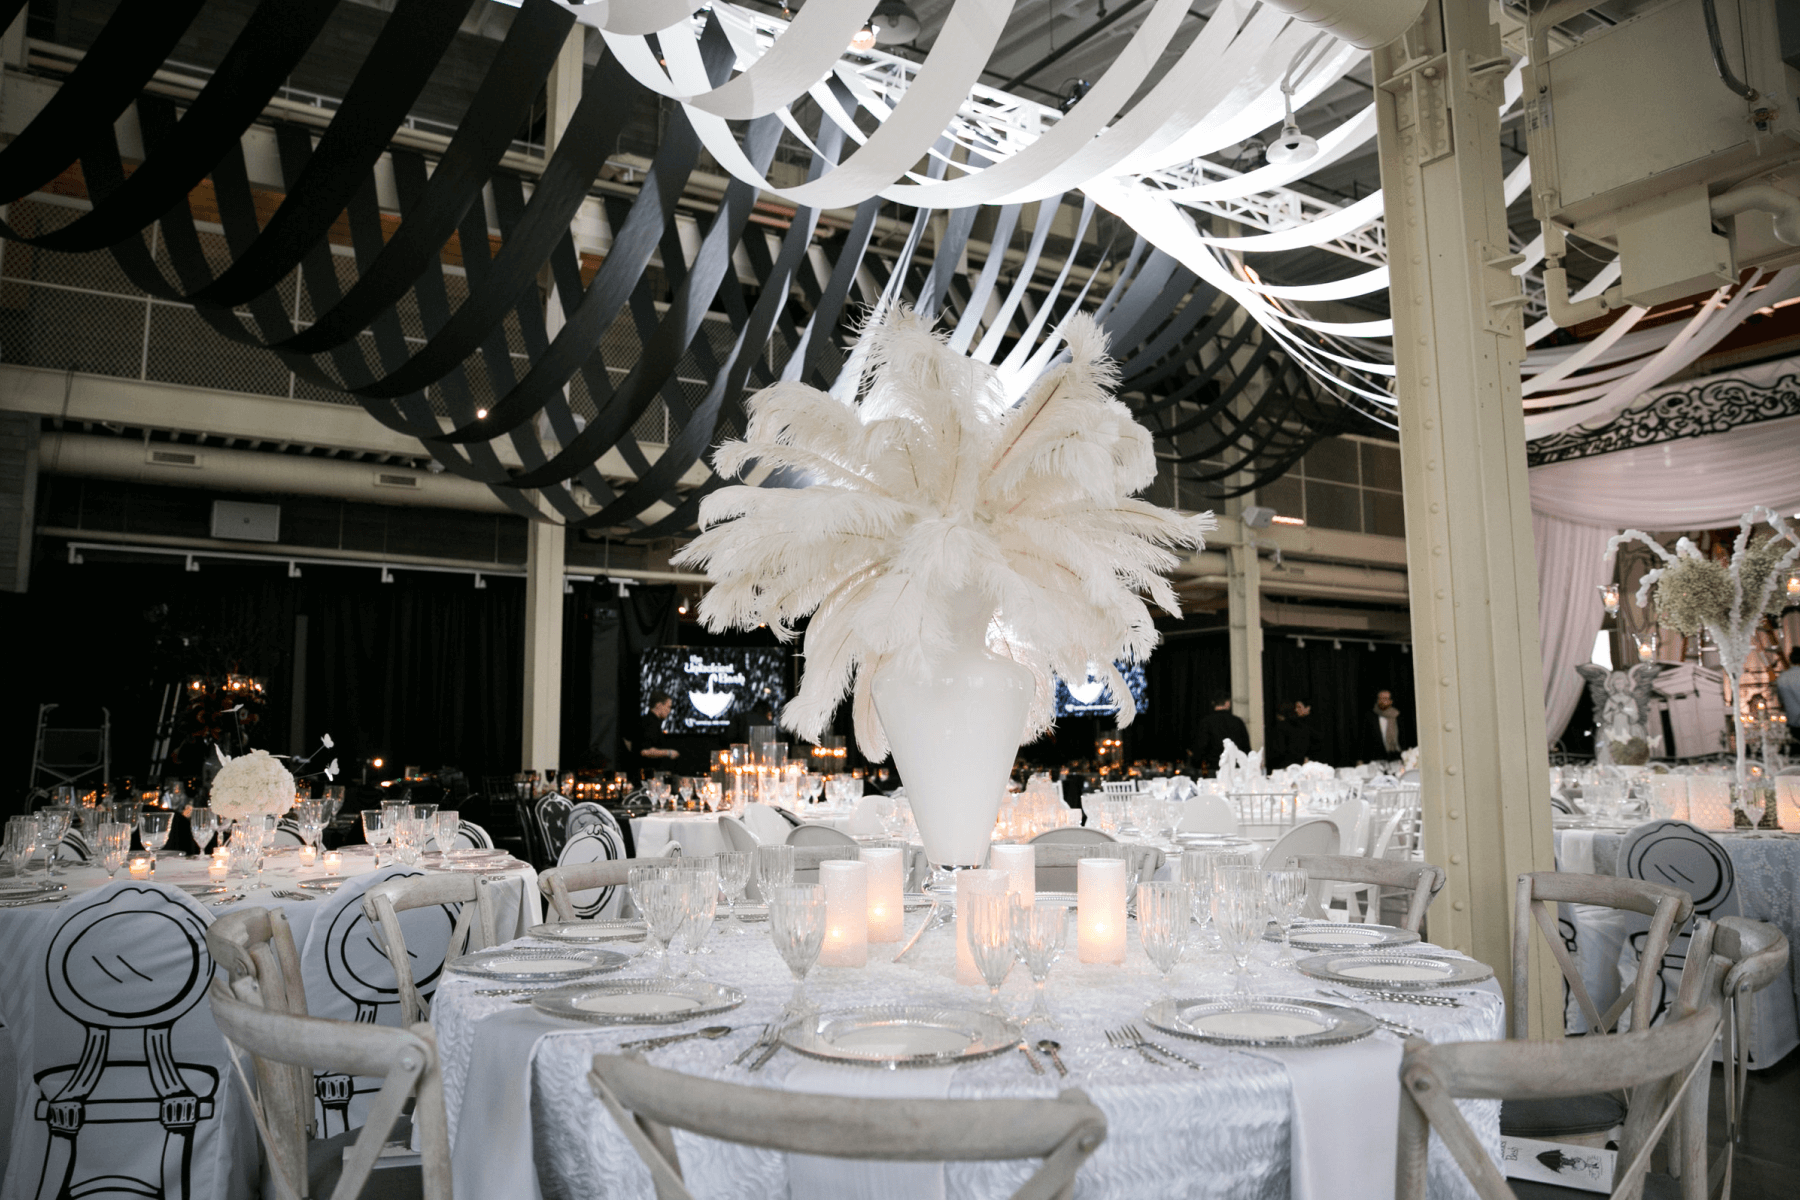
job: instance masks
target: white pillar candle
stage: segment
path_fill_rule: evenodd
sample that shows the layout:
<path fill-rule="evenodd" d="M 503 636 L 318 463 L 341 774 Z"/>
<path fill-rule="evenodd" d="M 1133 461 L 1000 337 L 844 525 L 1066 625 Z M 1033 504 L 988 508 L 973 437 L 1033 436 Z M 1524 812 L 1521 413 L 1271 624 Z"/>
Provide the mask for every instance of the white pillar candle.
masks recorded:
<path fill-rule="evenodd" d="M 966 898 L 973 895 L 990 894 L 1005 894 L 1007 878 L 1004 872 L 988 869 L 967 869 L 956 872 L 957 913 L 955 926 L 956 944 L 956 981 L 960 984 L 969 985 L 980 984 L 982 980 L 969 949 L 963 915 L 967 908 Z"/>
<path fill-rule="evenodd" d="M 1080 962 L 1121 964 L 1125 961 L 1126 943 L 1126 909 L 1127 881 L 1125 860 L 1112 858 L 1078 860 L 1078 957 Z"/>
<path fill-rule="evenodd" d="M 825 892 L 826 932 L 820 955 L 820 964 L 829 967 L 862 967 L 866 965 L 869 939 L 869 892 L 868 867 L 860 860 L 826 860 L 819 864 L 819 878 Z"/>
<path fill-rule="evenodd" d="M 903 935 L 904 895 L 904 867 L 902 850 L 897 847 L 870 847 L 860 850 L 861 861 L 867 866 L 868 902 L 868 938 L 869 942 L 888 943 L 900 941 Z"/>
<path fill-rule="evenodd" d="M 1800 830 L 1800 777 L 1788 776 L 1779 776 L 1774 780 L 1777 791 L 1778 819 L 1783 830 L 1792 831 Z"/>
<path fill-rule="evenodd" d="M 309 867 L 316 865 L 318 852 L 316 847 L 309 845 L 302 845 L 298 850 L 298 859 L 301 865 Z"/>
<path fill-rule="evenodd" d="M 323 865 L 325 872 L 328 876 L 336 876 L 342 868 L 342 856 L 340 852 L 333 850 L 326 853 L 323 858 Z"/>
<path fill-rule="evenodd" d="M 993 845 L 990 851 L 990 868 L 1005 873 L 1008 879 L 1007 890 L 1019 896 L 1024 904 L 1031 905 L 1035 899 L 1035 850 L 1030 844 L 1022 845 Z"/>
<path fill-rule="evenodd" d="M 152 877 L 153 860 L 147 855 L 135 855 L 130 858 L 128 865 L 129 875 L 131 879 L 147 880 Z"/>

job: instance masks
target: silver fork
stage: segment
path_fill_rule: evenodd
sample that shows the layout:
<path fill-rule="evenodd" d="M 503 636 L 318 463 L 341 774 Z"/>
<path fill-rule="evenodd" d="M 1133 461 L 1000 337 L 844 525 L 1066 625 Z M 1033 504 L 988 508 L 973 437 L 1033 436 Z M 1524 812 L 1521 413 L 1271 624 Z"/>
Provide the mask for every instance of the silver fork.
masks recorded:
<path fill-rule="evenodd" d="M 1147 1047 L 1194 1070 L 1205 1070 L 1205 1067 L 1145 1037 L 1134 1023 L 1121 1028 L 1121 1032 L 1142 1047 Z"/>
<path fill-rule="evenodd" d="M 313 894 L 296 890 L 275 890 L 270 894 L 277 898 L 299 901 L 310 901 L 316 898 Z"/>
<path fill-rule="evenodd" d="M 748 1045 L 730 1062 L 730 1066 L 739 1066 L 754 1054 L 768 1046 L 775 1038 L 778 1028 L 778 1023 L 770 1023 L 765 1025 L 756 1039 Z"/>
<path fill-rule="evenodd" d="M 1122 1030 L 1105 1030 L 1107 1041 L 1116 1049 L 1134 1049 L 1149 1063 L 1156 1066 L 1167 1068 L 1169 1064 L 1154 1057 L 1142 1042 L 1131 1038 Z"/>

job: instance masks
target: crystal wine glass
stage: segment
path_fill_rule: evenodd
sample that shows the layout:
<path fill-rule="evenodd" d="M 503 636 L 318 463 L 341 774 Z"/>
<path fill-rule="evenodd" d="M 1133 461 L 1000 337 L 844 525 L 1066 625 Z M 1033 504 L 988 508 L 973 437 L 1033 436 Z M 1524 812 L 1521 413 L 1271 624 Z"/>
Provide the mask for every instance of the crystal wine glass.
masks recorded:
<path fill-rule="evenodd" d="M 52 807 L 41 810 L 36 814 L 39 824 L 42 844 L 46 853 L 46 876 L 53 878 L 57 875 L 56 865 L 58 853 L 63 839 L 68 833 L 72 817 L 72 809 Z"/>
<path fill-rule="evenodd" d="M 674 879 L 674 868 L 666 866 L 639 866 L 628 869 L 627 893 L 640 917 L 645 915 L 645 894 L 643 890 L 646 885 L 653 882 Z"/>
<path fill-rule="evenodd" d="M 661 878 L 644 881 L 633 890 L 644 916 L 647 933 L 662 961 L 660 974 L 665 977 L 674 976 L 672 942 L 681 932 L 687 917 L 686 890 L 682 881 L 674 878 Z"/>
<path fill-rule="evenodd" d="M 1226 867 L 1215 869 L 1216 883 L 1213 900 L 1213 915 L 1222 946 L 1235 962 L 1234 993 L 1248 995 L 1251 975 L 1248 964 L 1254 946 L 1266 927 L 1266 914 L 1264 904 L 1264 887 L 1260 872 L 1253 868 Z"/>
<path fill-rule="evenodd" d="M 748 884 L 752 865 L 752 857 L 749 851 L 727 851 L 714 856 L 721 886 L 726 896 L 728 909 L 726 926 L 721 931 L 722 935 L 741 936 L 747 932 L 739 920 L 735 910 L 736 903 L 743 895 Z"/>
<path fill-rule="evenodd" d="M 1006 1014 L 1000 1003 L 999 992 L 1016 958 L 1012 938 L 1011 895 L 1003 891 L 996 893 L 977 893 L 959 897 L 959 918 L 973 963 L 989 989 L 988 1012 L 1005 1020 Z"/>
<path fill-rule="evenodd" d="M 786 844 L 759 845 L 755 851 L 755 870 L 758 887 L 766 900 L 775 888 L 792 885 L 794 876 L 794 847 Z"/>
<path fill-rule="evenodd" d="M 445 810 L 440 808 L 435 817 L 435 841 L 440 854 L 447 857 L 455 847 L 455 842 L 461 828 L 460 813 L 456 810 Z"/>
<path fill-rule="evenodd" d="M 1291 927 L 1299 916 L 1307 897 L 1308 879 L 1304 870 L 1270 870 L 1264 873 L 1266 896 L 1270 916 L 1279 925 L 1282 935 L 1282 962 L 1290 963 L 1296 960 L 1290 943 Z"/>
<path fill-rule="evenodd" d="M 1058 903 L 1025 903 L 1017 893 L 1009 893 L 1012 902 L 1013 940 L 1020 959 L 1024 962 L 1034 983 L 1033 1005 L 1023 1021 L 1025 1025 L 1041 1022 L 1052 1028 L 1061 1028 L 1047 1007 L 1046 982 L 1050 969 L 1061 953 L 1065 943 L 1068 905 Z"/>
<path fill-rule="evenodd" d="M 684 903 L 685 918 L 681 934 L 687 947 L 690 965 L 696 955 L 712 952 L 704 946 L 707 934 L 711 931 L 715 918 L 720 882 L 717 870 L 709 869 L 683 871 Z M 691 966 L 688 975 L 702 977 L 698 968 Z"/>
<path fill-rule="evenodd" d="M 218 831 L 220 823 L 218 815 L 212 808 L 205 806 L 195 806 L 189 810 L 188 818 L 191 832 L 198 851 L 203 854 Z"/>
<path fill-rule="evenodd" d="M 35 854 L 40 838 L 40 826 L 33 815 L 9 817 L 6 828 L 6 847 L 17 877 L 23 878 L 28 871 L 31 858 Z"/>
<path fill-rule="evenodd" d="M 385 809 L 376 809 L 362 810 L 361 817 L 366 841 L 374 850 L 375 868 L 379 869 L 381 865 L 381 846 L 387 844 L 392 835 L 393 830 L 388 813 Z"/>
<path fill-rule="evenodd" d="M 686 809 L 689 805 L 695 792 L 695 780 L 691 777 L 684 776 L 679 778 L 677 786 L 677 792 L 681 801 L 682 808 Z"/>
<path fill-rule="evenodd" d="M 138 817 L 138 835 L 144 847 L 151 855 L 151 873 L 154 877 L 156 854 L 167 842 L 171 828 L 173 814 L 166 811 L 146 811 Z"/>
<path fill-rule="evenodd" d="M 1192 908 L 1187 885 L 1178 882 L 1154 881 L 1141 885 L 1138 892 L 1137 923 L 1140 941 L 1147 956 L 1159 972 L 1167 990 L 1170 973 L 1177 964 L 1187 940 L 1192 918 Z"/>
<path fill-rule="evenodd" d="M 794 1017 L 806 1016 L 814 1008 L 805 993 L 804 978 L 818 959 L 825 933 L 825 895 L 821 885 L 787 885 L 772 887 L 767 893 L 771 936 L 777 950 L 795 977 L 795 989 L 783 1012 Z"/>
<path fill-rule="evenodd" d="M 110 880 L 116 876 L 116 872 L 126 861 L 129 851 L 131 825 L 117 822 L 105 822 L 98 825 L 96 831 L 96 848 L 100 866 L 105 869 Z"/>

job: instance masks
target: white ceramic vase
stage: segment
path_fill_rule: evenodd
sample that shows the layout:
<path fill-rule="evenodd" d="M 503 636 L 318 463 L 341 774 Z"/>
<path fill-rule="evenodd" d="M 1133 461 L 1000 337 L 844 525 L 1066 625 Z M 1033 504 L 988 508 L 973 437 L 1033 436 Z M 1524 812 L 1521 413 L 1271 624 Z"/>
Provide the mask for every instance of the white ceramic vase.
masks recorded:
<path fill-rule="evenodd" d="M 915 818 L 928 860 L 938 868 L 978 867 L 984 864 L 999 807 L 1024 731 L 1033 693 L 1031 671 L 986 649 L 986 633 L 994 606 L 977 591 L 965 588 L 947 599 L 952 646 L 920 671 L 888 665 L 876 672 L 871 685 L 873 699 Z"/>

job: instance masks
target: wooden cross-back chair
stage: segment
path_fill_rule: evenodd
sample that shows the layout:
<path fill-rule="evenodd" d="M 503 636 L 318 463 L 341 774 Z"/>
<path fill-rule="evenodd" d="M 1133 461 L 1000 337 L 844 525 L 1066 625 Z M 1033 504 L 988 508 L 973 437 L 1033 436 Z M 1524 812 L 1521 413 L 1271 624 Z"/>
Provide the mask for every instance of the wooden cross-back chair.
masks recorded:
<path fill-rule="evenodd" d="M 384 949 L 396 972 L 403 1024 L 408 1026 L 427 1019 L 428 1014 L 413 977 L 399 914 L 414 908 L 461 904 L 445 954 L 446 959 L 498 944 L 496 908 L 492 893 L 494 885 L 487 877 L 471 873 L 445 873 L 433 875 L 401 876 L 369 886 L 361 901 L 365 915 L 380 933 Z"/>
<path fill-rule="evenodd" d="M 772 1091 L 686 1075 L 647 1064 L 640 1056 L 596 1055 L 588 1081 L 650 1171 L 658 1200 L 693 1200 L 684 1183 L 671 1129 L 680 1129 L 729 1142 L 792 1153 L 850 1159 L 923 1162 L 1044 1159 L 1036 1173 L 1013 1194 L 1012 1200 L 1070 1200 L 1077 1171 L 1107 1137 L 1105 1114 L 1078 1090 L 1065 1090 L 1055 1099 L 910 1100 L 864 1099 Z"/>
<path fill-rule="evenodd" d="M 1073 892 L 1077 890 L 1079 860 L 1086 858 L 1120 858 L 1126 861 L 1128 874 L 1135 880 L 1149 880 L 1161 868 L 1165 855 L 1159 848 L 1138 843 L 1047 841 L 1033 841 L 1036 886 L 1040 891 Z"/>
<path fill-rule="evenodd" d="M 1590 1034 L 1609 1034 L 1629 1006 L 1634 1029 L 1646 1028 L 1655 1012 L 1655 966 L 1639 970 L 1632 991 L 1621 995 L 1605 1014 L 1599 1012 L 1559 931 L 1554 904 L 1565 903 L 1599 906 L 1641 913 L 1652 918 L 1639 962 L 1660 965 L 1673 937 L 1693 915 L 1693 898 L 1682 890 L 1652 882 L 1585 873 L 1532 872 L 1519 875 L 1516 892 L 1512 946 L 1512 1037 L 1522 1040 L 1529 1036 L 1528 1015 L 1530 990 L 1529 955 L 1532 922 L 1537 925 L 1588 1024 Z"/>
<path fill-rule="evenodd" d="M 1415 933 L 1419 931 L 1426 912 L 1446 878 L 1443 869 L 1428 863 L 1343 855 L 1299 855 L 1293 859 L 1295 867 L 1305 872 L 1310 882 L 1330 882 L 1364 886 L 1374 889 L 1366 913 L 1370 921 L 1379 920 L 1381 913 L 1380 888 L 1390 888 L 1411 893 L 1402 927 Z M 1307 915 L 1322 919 L 1325 913 L 1321 910 Z"/>
<path fill-rule="evenodd" d="M 452 1200 L 447 1124 L 438 1058 L 430 1025 L 419 1023 L 409 1029 L 308 1017 L 265 1005 L 257 977 L 248 974 L 213 980 L 208 993 L 214 1019 L 241 1075 L 240 1049 L 250 1053 L 259 1085 L 243 1081 L 266 1155 L 277 1200 L 304 1200 L 329 1194 L 332 1200 L 359 1200 L 388 1190 L 369 1179 L 408 1101 L 412 1102 L 412 1124 L 419 1137 L 424 1200 Z M 315 1067 L 384 1080 L 352 1145 L 345 1135 L 323 1141 L 310 1140 L 311 1076 Z M 304 1078 L 309 1085 L 301 1092 L 288 1087 L 289 1078 Z"/>
<path fill-rule="evenodd" d="M 1703 1112 L 1713 1044 L 1719 1028 L 1718 1010 L 1709 1007 L 1654 1028 L 1603 1037 L 1544 1042 L 1512 1040 L 1431 1045 L 1409 1040 L 1402 1062 L 1396 1200 L 1424 1200 L 1430 1133 L 1436 1132 L 1482 1200 L 1528 1200 L 1531 1196 L 1592 1195 L 1515 1181 L 1511 1186 L 1455 1103 L 1457 1099 L 1554 1100 L 1600 1089 L 1630 1091 L 1631 1102 L 1616 1160 L 1612 1198 L 1634 1200 L 1649 1194 L 1694 1200 L 1705 1195 L 1705 1130 L 1683 1136 L 1669 1154 L 1680 1178 L 1660 1177 L 1646 1193 L 1652 1152 L 1678 1113 Z"/>
<path fill-rule="evenodd" d="M 630 869 L 634 867 L 669 865 L 669 860 L 660 858 L 654 859 L 627 858 L 565 864 L 542 872 L 539 877 L 539 888 L 559 921 L 572 921 L 580 919 L 572 894 L 603 888 L 628 886 Z"/>

